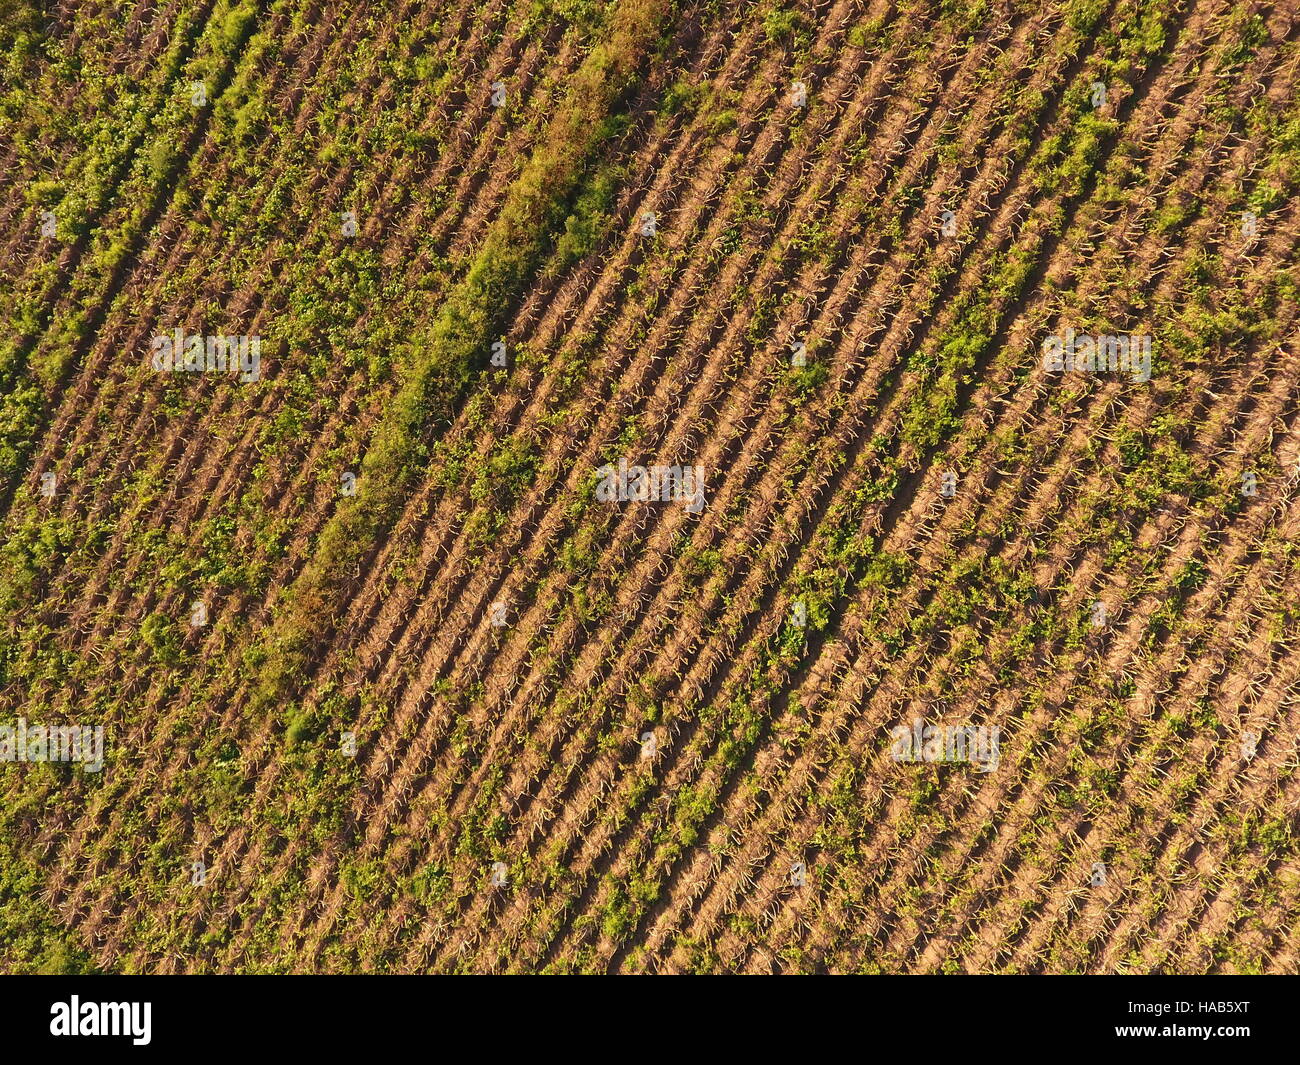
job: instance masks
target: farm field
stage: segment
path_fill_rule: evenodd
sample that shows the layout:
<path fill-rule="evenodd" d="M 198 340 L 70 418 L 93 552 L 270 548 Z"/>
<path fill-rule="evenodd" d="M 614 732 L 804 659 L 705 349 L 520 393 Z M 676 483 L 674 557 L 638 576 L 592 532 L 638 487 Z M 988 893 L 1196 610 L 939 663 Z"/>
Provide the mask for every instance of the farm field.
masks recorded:
<path fill-rule="evenodd" d="M 0 973 L 1300 973 L 1300 215 L 1300 4 L 1291 0 L 389 0 L 160 0 L 150 3 L 0 1 L 0 801 Z"/>

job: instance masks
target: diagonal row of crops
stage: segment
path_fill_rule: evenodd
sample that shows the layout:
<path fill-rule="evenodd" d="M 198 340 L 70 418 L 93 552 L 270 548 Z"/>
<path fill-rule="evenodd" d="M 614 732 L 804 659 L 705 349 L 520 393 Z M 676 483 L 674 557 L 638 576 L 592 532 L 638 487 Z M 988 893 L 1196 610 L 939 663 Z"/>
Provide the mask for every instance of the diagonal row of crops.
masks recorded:
<path fill-rule="evenodd" d="M 360 6 L 218 1 L 121 11 L 71 4 L 0 39 L 28 86 L 2 98 L 0 169 L 24 197 L 6 202 L 0 461 L 5 479 L 0 694 L 6 718 L 104 725 L 105 768 L 0 764 L 0 957 L 6 970 L 610 972 L 1297 972 L 1296 841 L 1300 335 L 1296 315 L 1300 130 L 1300 28 L 1289 4 L 1229 0 L 597 2 Z M 149 338 L 175 330 L 260 336 L 258 378 L 154 372 Z M 1044 370 L 1044 338 L 1148 335 L 1150 376 Z M 702 500 L 603 502 L 599 470 L 620 465 L 702 468 Z M 893 731 L 916 720 L 1000 736 L 995 766 L 891 754 Z"/>

